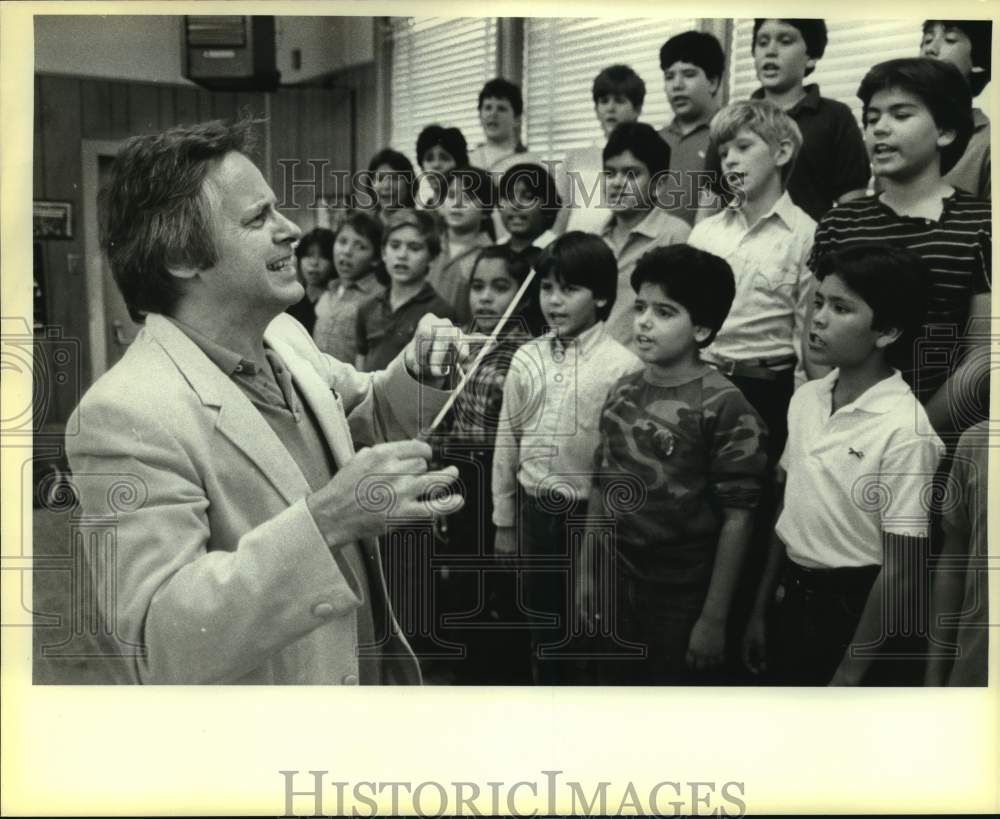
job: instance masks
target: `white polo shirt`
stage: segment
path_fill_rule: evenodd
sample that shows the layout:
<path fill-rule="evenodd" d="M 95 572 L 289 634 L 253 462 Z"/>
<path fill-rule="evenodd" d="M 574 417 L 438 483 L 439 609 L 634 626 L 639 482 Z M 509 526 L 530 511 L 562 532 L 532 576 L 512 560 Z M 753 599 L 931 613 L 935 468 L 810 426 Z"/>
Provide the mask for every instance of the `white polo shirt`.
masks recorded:
<path fill-rule="evenodd" d="M 836 369 L 822 379 L 807 382 L 794 393 L 789 407 L 787 443 L 780 464 L 787 474 L 784 508 L 775 528 L 791 559 L 806 568 L 835 568 L 882 564 L 882 532 L 914 536 L 927 536 L 932 479 L 945 448 L 931 427 L 927 415 L 898 371 L 865 391 L 859 398 L 832 414 L 832 392 L 840 371 Z"/>

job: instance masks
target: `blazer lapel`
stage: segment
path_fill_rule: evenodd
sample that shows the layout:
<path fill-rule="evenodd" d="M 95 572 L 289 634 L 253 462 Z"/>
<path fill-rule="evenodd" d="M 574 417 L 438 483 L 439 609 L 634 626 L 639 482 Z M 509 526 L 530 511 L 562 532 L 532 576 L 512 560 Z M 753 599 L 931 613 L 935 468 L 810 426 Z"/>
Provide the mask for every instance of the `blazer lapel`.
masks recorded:
<path fill-rule="evenodd" d="M 146 332 L 156 339 L 175 363 L 205 406 L 219 408 L 216 429 L 223 435 L 253 463 L 289 504 L 305 496 L 309 490 L 305 477 L 288 451 L 267 422 L 246 396 L 180 329 L 163 317 L 154 314 L 147 317 Z"/>

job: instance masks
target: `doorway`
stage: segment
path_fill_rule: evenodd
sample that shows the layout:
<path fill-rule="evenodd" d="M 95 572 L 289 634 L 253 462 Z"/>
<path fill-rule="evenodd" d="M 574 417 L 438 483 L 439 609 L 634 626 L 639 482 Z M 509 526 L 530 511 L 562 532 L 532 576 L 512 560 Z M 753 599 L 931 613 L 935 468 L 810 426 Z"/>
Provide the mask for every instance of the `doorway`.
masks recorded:
<path fill-rule="evenodd" d="M 84 140 L 82 144 L 84 223 L 91 366 L 94 381 L 121 358 L 141 328 L 130 316 L 99 245 L 97 194 L 109 177 L 111 165 L 123 142 L 116 141 Z"/>

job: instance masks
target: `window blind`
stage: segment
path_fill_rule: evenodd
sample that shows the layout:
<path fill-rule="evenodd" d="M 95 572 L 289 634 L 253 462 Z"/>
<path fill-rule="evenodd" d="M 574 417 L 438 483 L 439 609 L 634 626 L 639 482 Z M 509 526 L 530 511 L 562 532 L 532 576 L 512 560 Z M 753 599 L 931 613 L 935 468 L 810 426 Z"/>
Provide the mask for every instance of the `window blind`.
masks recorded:
<path fill-rule="evenodd" d="M 859 20 L 843 20 L 827 19 L 828 41 L 824 56 L 819 60 L 815 71 L 806 78 L 806 83 L 818 83 L 823 96 L 843 102 L 851 108 L 860 124 L 861 118 L 861 102 L 856 96 L 857 88 L 868 69 L 879 62 L 895 58 L 919 56 L 923 18 L 884 20 L 875 19 Z M 734 21 L 732 46 L 730 52 L 730 101 L 747 99 L 758 87 L 751 50 L 753 19 L 738 19 Z"/>
<path fill-rule="evenodd" d="M 601 69 L 614 64 L 629 64 L 645 82 L 647 94 L 640 119 L 659 129 L 673 117 L 665 97 L 659 61 L 659 48 L 672 35 L 695 28 L 695 19 L 529 18 L 525 20 L 524 75 L 525 113 L 522 134 L 530 150 L 545 159 L 560 160 L 568 150 L 588 145 L 604 136 L 595 116 L 591 91 L 593 79 Z"/>
<path fill-rule="evenodd" d="M 477 110 L 477 98 L 482 85 L 497 74 L 497 18 L 436 18 L 392 17 L 391 147 L 406 154 L 417 167 L 415 152 L 417 136 L 425 126 L 435 123 L 448 127 L 459 127 L 471 148 L 482 140 Z"/>

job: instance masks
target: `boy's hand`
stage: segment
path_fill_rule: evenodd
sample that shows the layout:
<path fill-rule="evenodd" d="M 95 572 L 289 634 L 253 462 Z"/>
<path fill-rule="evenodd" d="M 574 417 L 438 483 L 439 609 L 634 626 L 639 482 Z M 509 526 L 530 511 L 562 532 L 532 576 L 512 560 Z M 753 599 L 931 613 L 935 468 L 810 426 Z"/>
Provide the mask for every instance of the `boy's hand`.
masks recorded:
<path fill-rule="evenodd" d="M 706 670 L 721 665 L 725 656 L 725 621 L 721 619 L 707 616 L 703 614 L 694 625 L 691 633 L 686 658 L 687 666 L 693 670 Z"/>
<path fill-rule="evenodd" d="M 767 653 L 766 630 L 766 621 L 763 615 L 753 614 L 750 619 L 743 639 L 742 658 L 745 667 L 754 674 L 760 674 L 767 670 L 766 657 Z"/>
<path fill-rule="evenodd" d="M 497 527 L 494 546 L 494 553 L 497 558 L 503 562 L 513 562 L 516 552 L 516 543 L 513 527 Z"/>

